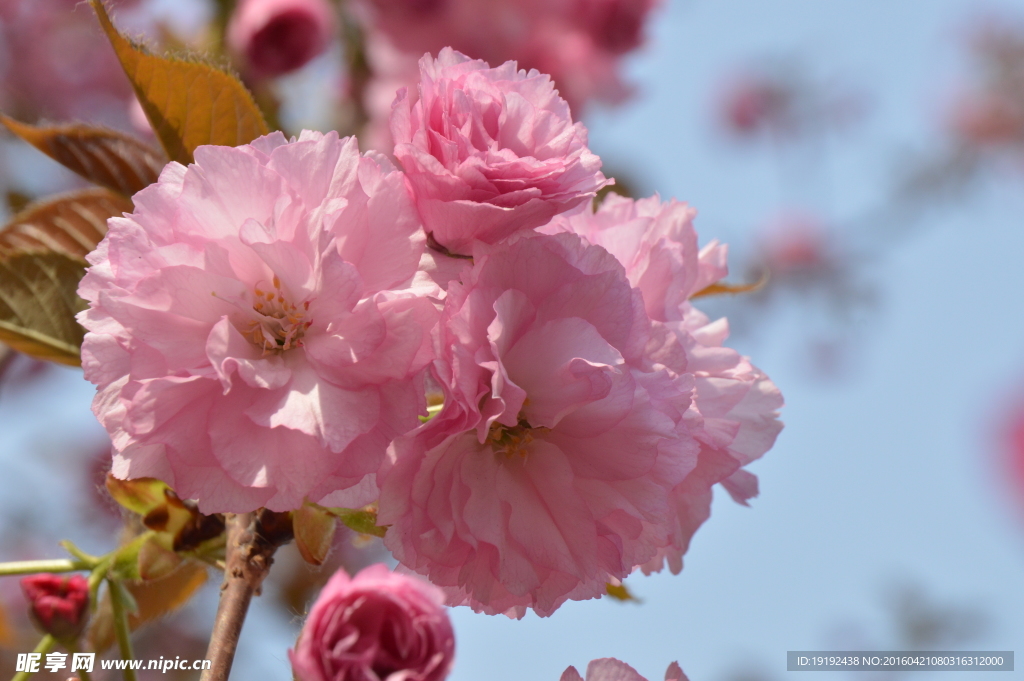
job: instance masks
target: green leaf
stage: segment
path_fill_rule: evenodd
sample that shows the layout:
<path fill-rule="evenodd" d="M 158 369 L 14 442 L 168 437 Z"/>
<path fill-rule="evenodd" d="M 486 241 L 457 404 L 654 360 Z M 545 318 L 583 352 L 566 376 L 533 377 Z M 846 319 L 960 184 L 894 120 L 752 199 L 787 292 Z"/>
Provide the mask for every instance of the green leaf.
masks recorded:
<path fill-rule="evenodd" d="M 125 579 L 130 580 L 140 580 L 139 555 L 144 545 L 154 537 L 148 531 L 134 538 L 129 542 L 117 549 L 111 571 L 113 577 L 119 580 Z"/>
<path fill-rule="evenodd" d="M 0 257 L 0 340 L 18 350 L 38 358 L 75 366 L 80 365 L 80 348 L 85 330 L 76 322 L 74 315 L 87 306 L 76 294 L 78 283 L 84 273 L 84 263 L 59 252 L 24 252 Z"/>
<path fill-rule="evenodd" d="M 106 233 L 108 218 L 121 215 L 134 209 L 129 199 L 106 189 L 93 189 L 58 195 L 49 199 L 31 204 L 13 217 L 9 223 L 0 231 L 0 258 L 12 253 L 28 251 L 53 251 L 71 256 L 85 263 L 85 256 L 95 248 Z"/>
<path fill-rule="evenodd" d="M 0 115 L 0 120 L 11 132 L 87 180 L 129 197 L 157 180 L 167 160 L 162 153 L 135 138 L 113 130 L 80 124 L 53 126 L 31 126 Z"/>
<path fill-rule="evenodd" d="M 344 524 L 355 532 L 384 538 L 387 527 L 376 526 L 377 515 L 375 511 L 366 509 L 360 510 L 336 507 L 332 507 L 323 509 L 336 517 Z"/>
<path fill-rule="evenodd" d="M 165 550 L 177 552 L 191 552 L 200 550 L 206 542 L 219 538 L 224 533 L 224 518 L 219 515 L 204 515 L 199 512 L 194 502 L 184 501 L 165 483 L 153 478 L 140 478 L 129 480 L 121 480 L 108 473 L 105 483 L 107 490 L 117 503 L 128 510 L 141 516 L 143 525 L 158 534 L 154 539 Z"/>
<path fill-rule="evenodd" d="M 185 164 L 192 162 L 194 149 L 207 144 L 234 146 L 246 144 L 270 131 L 251 94 L 236 76 L 203 62 L 156 56 L 125 38 L 114 26 L 100 0 L 89 0 L 157 136 L 170 159 Z"/>
<path fill-rule="evenodd" d="M 117 503 L 128 510 L 144 517 L 158 507 L 166 503 L 165 490 L 169 489 L 167 484 L 154 478 L 138 478 L 130 480 L 122 480 L 108 473 L 105 482 L 105 486 L 108 492 Z"/>

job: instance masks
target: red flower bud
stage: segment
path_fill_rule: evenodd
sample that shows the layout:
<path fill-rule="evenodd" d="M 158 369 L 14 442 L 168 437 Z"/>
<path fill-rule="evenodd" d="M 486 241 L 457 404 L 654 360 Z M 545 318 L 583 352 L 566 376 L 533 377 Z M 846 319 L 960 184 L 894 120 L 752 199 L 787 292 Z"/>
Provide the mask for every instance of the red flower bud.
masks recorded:
<path fill-rule="evenodd" d="M 30 605 L 30 616 L 37 627 L 44 632 L 52 635 L 60 641 L 74 641 L 82 631 L 86 622 L 86 611 L 89 600 L 87 579 L 80 575 L 63 576 L 52 574 L 39 574 L 23 578 L 21 582 L 22 589 Z"/>

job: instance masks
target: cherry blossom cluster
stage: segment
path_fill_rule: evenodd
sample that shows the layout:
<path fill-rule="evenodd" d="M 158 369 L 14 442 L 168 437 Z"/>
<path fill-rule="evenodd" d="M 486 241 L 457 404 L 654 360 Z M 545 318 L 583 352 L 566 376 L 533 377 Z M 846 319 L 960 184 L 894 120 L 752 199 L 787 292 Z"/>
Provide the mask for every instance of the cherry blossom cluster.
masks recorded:
<path fill-rule="evenodd" d="M 290 141 L 277 132 L 240 147 L 199 147 L 190 166 L 170 163 L 156 183 L 134 196 L 135 212 L 112 220 L 79 291 L 91 306 L 79 318 L 89 331 L 82 350 L 86 377 L 99 387 L 93 409 L 112 437 L 116 477 L 159 477 L 206 513 L 293 510 L 308 501 L 331 507 L 377 506 L 386 545 L 405 569 L 421 574 L 440 589 L 448 603 L 521 618 L 528 608 L 547 616 L 567 600 L 595 598 L 634 571 L 680 570 L 690 539 L 709 514 L 712 487 L 719 482 L 740 503 L 757 493 L 757 479 L 743 468 L 770 449 L 779 430 L 780 391 L 747 359 L 725 345 L 727 322 L 709 320 L 690 300 L 727 275 L 725 245 L 698 246 L 693 209 L 676 201 L 609 196 L 594 209 L 596 193 L 610 183 L 550 77 L 509 63 L 494 68 L 446 48 L 421 60 L 419 86 L 397 94 L 390 123 L 398 167 L 378 152 L 360 153 L 355 139 L 307 131 Z"/>

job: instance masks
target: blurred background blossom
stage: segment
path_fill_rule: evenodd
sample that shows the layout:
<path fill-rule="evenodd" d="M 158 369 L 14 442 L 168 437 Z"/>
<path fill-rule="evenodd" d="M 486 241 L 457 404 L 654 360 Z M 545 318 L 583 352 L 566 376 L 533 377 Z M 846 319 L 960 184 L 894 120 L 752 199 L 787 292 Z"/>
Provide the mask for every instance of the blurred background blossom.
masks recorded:
<path fill-rule="evenodd" d="M 1012 0 L 914 0 L 883 7 L 850 0 L 759 3 L 752 0 L 292 0 L 126 0 L 112 3 L 118 24 L 160 49 L 201 51 L 241 72 L 269 116 L 291 133 L 305 127 L 360 134 L 362 147 L 391 150 L 386 121 L 397 89 L 414 83 L 418 57 L 448 45 L 494 64 L 510 59 L 548 73 L 590 131 L 590 144 L 621 191 L 680 199 L 697 208 L 700 237 L 729 243 L 734 283 L 763 282 L 757 292 L 702 300 L 709 313 L 729 315 L 737 349 L 753 355 L 787 395 L 786 429 L 772 455 L 753 465 L 762 485 L 750 511 L 716 494 L 711 525 L 697 533 L 682 576 L 630 577 L 625 584 L 642 602 L 591 601 L 568 604 L 551 618 L 514 621 L 452 610 L 459 651 L 452 680 L 555 678 L 569 665 L 609 656 L 629 661 L 645 678 L 661 678 L 666 660 L 678 659 L 692 679 L 783 679 L 786 650 L 840 647 L 1012 649 L 1024 636 L 1024 424 L 1019 398 L 1024 369 L 1024 324 L 1018 312 L 1023 269 L 1024 13 Z M 121 518 L 100 493 L 108 442 L 88 409 L 93 390 L 77 372 L 6 353 L 0 360 L 0 461 L 0 550 L 7 560 L 52 557 L 57 539 L 73 535 L 87 551 L 108 549 Z M 88 9 L 73 0 L 0 0 L 0 110 L 20 120 L 86 120 L 145 135 L 132 94 Z M 379 541 L 339 530 L 329 562 L 315 570 L 284 550 L 243 634 L 236 675 L 242 678 L 290 679 L 286 653 L 315 594 L 338 566 L 351 572 L 389 557 Z M 0 182 L 7 215 L 41 195 L 77 186 L 77 179 L 7 136 L 0 143 Z M 217 589 L 209 583 L 191 604 L 141 635 L 139 656 L 202 656 Z M 16 580 L 0 580 L 0 667 L 33 644 L 26 608 Z M 260 35 L 282 50 L 268 69 L 251 50 Z M 245 18 L 272 9 L 283 24 Z"/>

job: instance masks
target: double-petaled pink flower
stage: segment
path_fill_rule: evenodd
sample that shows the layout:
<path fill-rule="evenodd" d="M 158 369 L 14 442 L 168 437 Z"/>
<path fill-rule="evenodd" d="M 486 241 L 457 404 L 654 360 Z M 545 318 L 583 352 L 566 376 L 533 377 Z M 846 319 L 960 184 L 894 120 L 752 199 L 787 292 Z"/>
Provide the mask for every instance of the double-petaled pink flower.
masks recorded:
<path fill-rule="evenodd" d="M 375 499 L 374 477 L 390 440 L 414 427 L 424 405 L 420 370 L 431 360 L 430 331 L 438 317 L 431 301 L 404 290 L 416 272 L 425 241 L 404 177 L 380 156 L 360 156 L 355 139 L 307 132 L 290 143 L 278 132 L 241 147 L 199 147 L 194 165 L 169 164 L 158 181 L 134 197 L 135 213 L 110 220 L 108 235 L 93 254 L 79 292 L 91 305 L 79 318 L 88 331 L 82 349 L 85 377 L 99 386 L 93 409 L 113 439 L 115 475 L 122 478 L 155 477 L 168 482 L 183 498 L 196 498 L 202 511 L 248 512 L 262 506 L 281 511 L 299 507 L 305 498 L 335 506 L 359 506 Z"/>
<path fill-rule="evenodd" d="M 609 250 L 624 266 L 631 283 L 642 292 L 645 308 L 652 321 L 652 336 L 645 353 L 648 361 L 679 376 L 691 376 L 694 382 L 693 399 L 685 419 L 701 446 L 697 467 L 674 491 L 677 513 L 673 543 L 644 569 L 660 569 L 665 559 L 674 572 L 679 572 L 692 535 L 710 515 L 711 487 L 720 482 L 741 504 L 757 493 L 757 479 L 742 467 L 763 455 L 773 444 L 782 426 L 777 414 L 783 403 L 779 390 L 748 358 L 723 345 L 729 333 L 725 318 L 713 322 L 691 304 L 690 298 L 726 276 L 726 247 L 713 242 L 700 250 L 692 223 L 695 212 L 686 205 L 675 201 L 663 203 L 657 196 L 637 201 L 610 194 L 597 211 L 588 210 L 571 216 L 556 218 L 542 230 L 549 233 L 572 232 Z"/>
<path fill-rule="evenodd" d="M 648 681 L 628 664 L 614 658 L 601 658 L 593 660 L 588 664 L 585 681 Z M 677 662 L 673 662 L 668 667 L 664 676 L 665 681 L 688 681 L 687 677 L 682 671 Z M 584 679 L 574 667 L 569 666 L 562 675 L 559 681 L 584 681 Z"/>
<path fill-rule="evenodd" d="M 600 171 L 601 160 L 587 148 L 587 132 L 581 123 L 573 123 L 569 108 L 547 75 L 519 70 L 514 61 L 494 68 L 447 48 L 435 59 L 426 55 L 420 62 L 420 80 L 417 92 L 400 91 L 390 120 L 396 155 L 408 176 L 426 229 L 437 243 L 453 252 L 470 253 L 474 239 L 495 244 L 518 231 L 538 228 L 556 215 L 592 199 L 608 182 Z"/>
<path fill-rule="evenodd" d="M 472 269 L 450 285 L 442 318 L 441 359 L 434 376 L 446 391 L 444 410 L 417 433 L 396 441 L 389 466 L 382 469 L 379 523 L 390 525 L 384 541 L 402 563 L 447 590 L 450 604 L 465 603 L 480 611 L 522 616 L 527 608 L 548 616 L 567 599 L 593 598 L 604 593 L 607 582 L 624 577 L 669 545 L 673 531 L 674 508 L 671 491 L 695 467 L 698 446 L 684 420 L 693 386 L 691 377 L 645 367 L 644 353 L 651 333 L 639 293 L 630 286 L 622 267 L 608 252 L 569 234 L 524 236 L 494 247 L 477 246 Z"/>
<path fill-rule="evenodd" d="M 309 614 L 295 649 L 289 653 L 297 681 L 441 681 L 447 677 L 454 660 L 455 636 L 439 589 L 415 577 L 393 572 L 381 563 L 365 568 L 352 579 L 341 569 L 325 585 Z"/>

